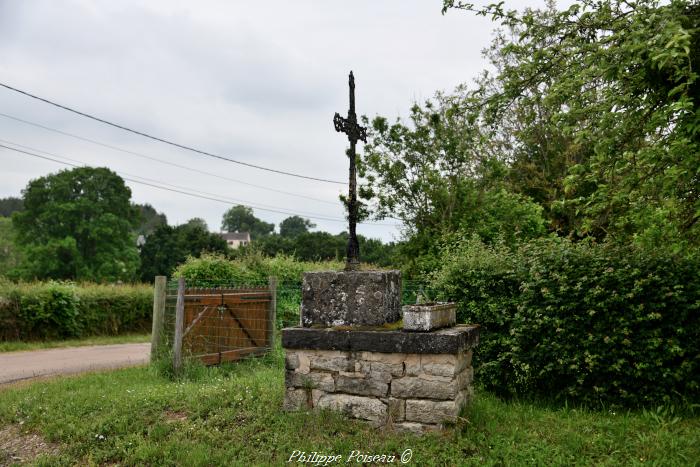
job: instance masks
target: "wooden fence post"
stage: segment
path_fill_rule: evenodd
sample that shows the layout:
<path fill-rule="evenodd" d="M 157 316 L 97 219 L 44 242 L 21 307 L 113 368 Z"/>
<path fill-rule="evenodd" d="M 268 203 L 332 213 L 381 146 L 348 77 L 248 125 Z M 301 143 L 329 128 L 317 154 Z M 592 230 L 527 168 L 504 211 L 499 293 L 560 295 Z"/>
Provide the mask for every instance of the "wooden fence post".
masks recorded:
<path fill-rule="evenodd" d="M 151 356 L 151 363 L 155 360 L 159 354 L 163 336 L 163 330 L 166 295 L 166 276 L 156 276 L 154 284 L 154 297 L 153 306 L 152 329 Z"/>
<path fill-rule="evenodd" d="M 182 344 L 183 336 L 184 314 L 185 279 L 181 276 L 178 280 L 178 287 L 176 307 L 175 325 L 173 351 L 173 367 L 176 373 L 179 372 L 182 366 Z"/>
<path fill-rule="evenodd" d="M 277 278 L 271 275 L 268 279 L 268 286 L 270 291 L 271 297 L 268 315 L 269 326 L 268 335 L 268 339 L 269 347 L 274 348 L 276 329 L 276 314 L 277 292 Z"/>

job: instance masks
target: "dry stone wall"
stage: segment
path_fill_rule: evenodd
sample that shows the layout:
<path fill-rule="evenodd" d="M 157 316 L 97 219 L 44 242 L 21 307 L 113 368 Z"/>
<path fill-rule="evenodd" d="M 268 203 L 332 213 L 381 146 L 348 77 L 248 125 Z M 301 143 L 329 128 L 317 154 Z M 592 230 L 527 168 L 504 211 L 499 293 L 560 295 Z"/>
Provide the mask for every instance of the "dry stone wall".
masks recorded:
<path fill-rule="evenodd" d="M 367 421 L 377 426 L 389 425 L 399 429 L 418 433 L 439 428 L 447 422 L 455 421 L 461 409 L 472 397 L 473 368 L 471 363 L 472 349 L 467 349 L 451 354 L 389 353 L 361 351 L 286 349 L 286 388 L 284 406 L 285 410 L 326 409 L 342 412 L 352 417 Z"/>

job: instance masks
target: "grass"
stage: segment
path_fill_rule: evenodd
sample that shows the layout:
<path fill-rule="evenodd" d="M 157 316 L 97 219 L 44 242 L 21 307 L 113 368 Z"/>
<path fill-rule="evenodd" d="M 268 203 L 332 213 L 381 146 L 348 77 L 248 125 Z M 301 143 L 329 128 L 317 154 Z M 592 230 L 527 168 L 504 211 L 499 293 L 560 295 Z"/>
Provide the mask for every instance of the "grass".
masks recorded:
<path fill-rule="evenodd" d="M 412 465 L 592 465 L 630 465 L 648 463 L 659 465 L 694 465 L 700 458 L 700 418 L 674 414 L 672 409 L 632 412 L 593 411 L 575 408 L 556 408 L 518 401 L 505 402 L 481 390 L 460 422 L 446 431 L 421 437 L 375 429 L 333 413 L 285 413 L 281 411 L 284 381 L 283 360 L 279 348 L 274 355 L 217 368 L 191 367 L 185 379 L 173 382 L 157 374 L 153 368 L 143 367 L 64 378 L 20 388 L 0 389 L 0 426 L 20 426 L 23 431 L 40 433 L 47 441 L 61 445 L 61 454 L 39 458 L 36 463 L 46 465 L 264 465 L 285 463 L 295 450 L 342 455 L 344 462 L 354 449 L 369 454 L 401 454 L 408 448 L 413 451 Z"/>
<path fill-rule="evenodd" d="M 150 342 L 151 338 L 150 334 L 125 334 L 114 336 L 96 336 L 77 339 L 62 340 L 40 341 L 29 342 L 17 341 L 8 341 L 0 342 L 0 352 L 26 351 L 44 349 L 99 345 L 121 344 L 128 343 L 141 343 Z"/>

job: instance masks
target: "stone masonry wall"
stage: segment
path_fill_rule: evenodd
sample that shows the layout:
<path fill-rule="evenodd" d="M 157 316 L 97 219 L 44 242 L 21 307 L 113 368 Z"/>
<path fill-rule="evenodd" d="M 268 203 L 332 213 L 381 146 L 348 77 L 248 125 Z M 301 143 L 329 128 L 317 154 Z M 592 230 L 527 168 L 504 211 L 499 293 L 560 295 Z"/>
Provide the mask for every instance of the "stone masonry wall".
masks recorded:
<path fill-rule="evenodd" d="M 286 349 L 286 387 L 284 410 L 301 410 L 317 408 L 326 408 L 344 413 L 351 417 L 367 421 L 376 426 L 388 425 L 399 429 L 418 433 L 439 428 L 446 422 L 456 420 L 460 410 L 472 397 L 473 370 L 471 364 L 472 351 L 468 350 L 455 354 L 404 354 L 357 351 L 313 350 L 298 350 Z"/>

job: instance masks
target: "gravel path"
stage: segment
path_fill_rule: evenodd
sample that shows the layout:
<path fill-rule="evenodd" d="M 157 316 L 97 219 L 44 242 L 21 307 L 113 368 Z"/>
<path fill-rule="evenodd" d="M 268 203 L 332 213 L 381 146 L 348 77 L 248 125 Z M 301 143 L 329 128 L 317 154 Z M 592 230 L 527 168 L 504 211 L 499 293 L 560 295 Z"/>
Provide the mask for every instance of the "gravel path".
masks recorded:
<path fill-rule="evenodd" d="M 129 344 L 103 345 L 14 352 L 0 353 L 0 384 L 4 384 L 32 378 L 63 374 L 71 374 L 94 370 L 116 368 L 143 364 L 148 362 L 150 354 L 150 343 L 134 343 Z"/>

